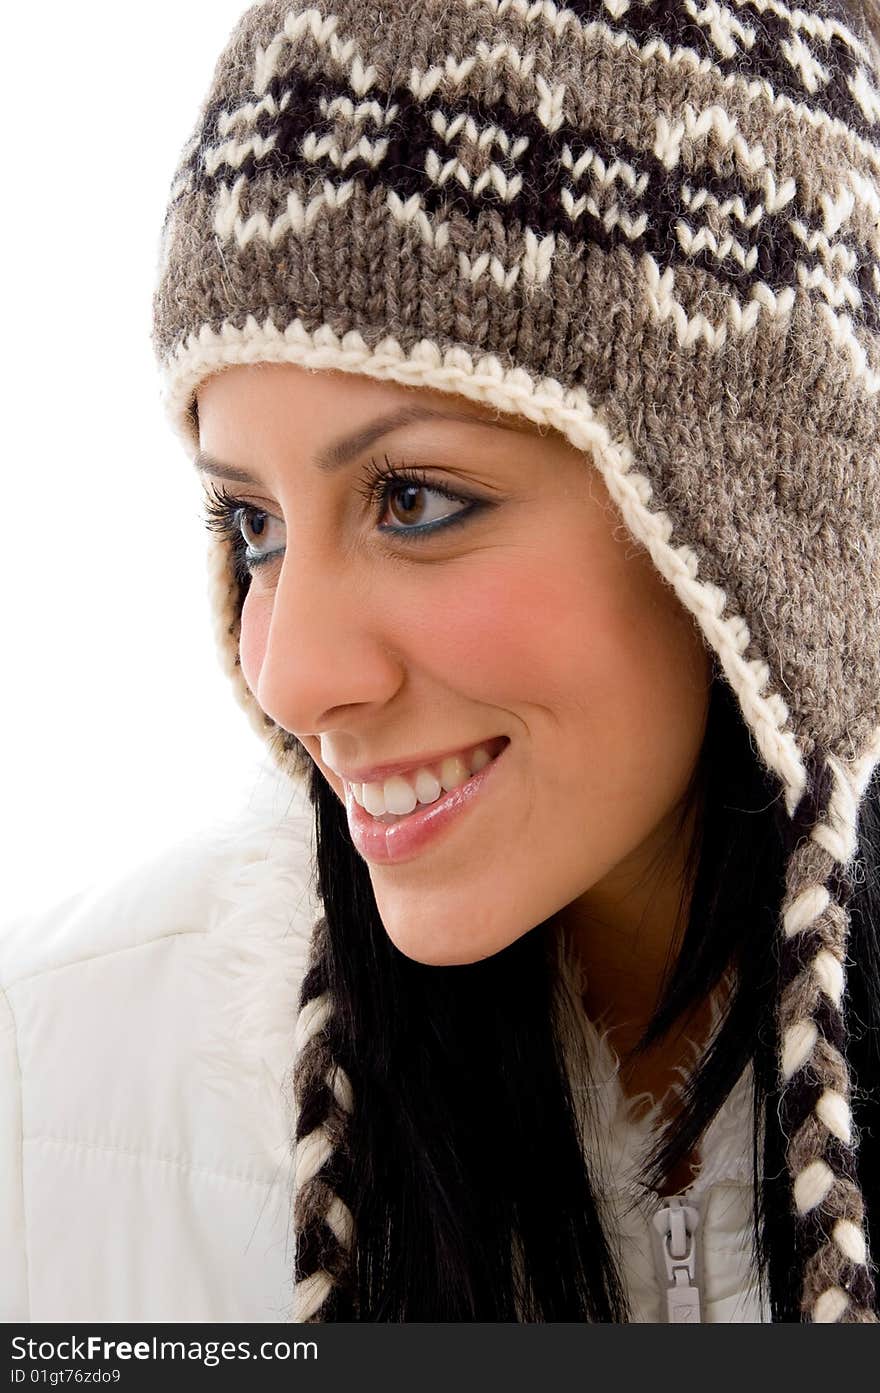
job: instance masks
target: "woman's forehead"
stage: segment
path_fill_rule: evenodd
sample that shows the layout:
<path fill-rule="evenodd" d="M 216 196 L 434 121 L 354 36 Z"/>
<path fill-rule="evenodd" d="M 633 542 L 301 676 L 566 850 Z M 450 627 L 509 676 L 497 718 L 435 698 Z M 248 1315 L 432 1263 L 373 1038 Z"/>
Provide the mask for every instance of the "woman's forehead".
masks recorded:
<path fill-rule="evenodd" d="M 332 369 L 311 369 L 295 363 L 260 363 L 231 365 L 211 374 L 196 389 L 196 407 L 254 394 L 271 395 L 281 403 L 288 399 L 292 408 L 299 407 L 305 397 L 316 412 L 324 403 L 337 405 L 343 399 L 353 409 L 360 406 L 380 408 L 390 404 L 446 414 L 454 413 L 481 420 L 506 424 L 515 423 L 521 429 L 543 435 L 548 433 L 548 425 L 534 422 L 524 415 L 458 392 L 382 379 L 361 372 Z"/>

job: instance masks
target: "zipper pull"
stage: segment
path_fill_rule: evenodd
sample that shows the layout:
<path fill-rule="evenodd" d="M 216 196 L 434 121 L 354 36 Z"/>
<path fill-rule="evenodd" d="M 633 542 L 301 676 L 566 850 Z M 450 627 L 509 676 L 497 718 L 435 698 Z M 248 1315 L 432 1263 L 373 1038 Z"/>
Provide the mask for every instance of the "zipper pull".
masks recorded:
<path fill-rule="evenodd" d="M 700 1295 L 697 1277 L 696 1233 L 700 1220 L 699 1209 L 683 1196 L 677 1195 L 664 1200 L 661 1207 L 654 1215 L 653 1225 L 660 1238 L 663 1266 L 660 1274 L 666 1285 L 667 1307 L 667 1322 L 672 1323 L 701 1323 Z"/>

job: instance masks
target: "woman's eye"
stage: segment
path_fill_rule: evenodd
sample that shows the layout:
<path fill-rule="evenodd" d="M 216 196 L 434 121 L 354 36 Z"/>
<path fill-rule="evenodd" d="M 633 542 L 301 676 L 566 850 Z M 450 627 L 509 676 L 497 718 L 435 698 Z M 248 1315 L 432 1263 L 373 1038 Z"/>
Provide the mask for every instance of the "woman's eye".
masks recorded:
<path fill-rule="evenodd" d="M 385 478 L 372 493 L 379 512 L 378 523 L 379 531 L 399 535 L 423 533 L 452 524 L 475 508 L 473 501 L 455 496 L 442 488 L 418 481 Z M 239 511 L 239 529 L 246 548 L 246 558 L 249 564 L 258 564 L 281 552 L 284 547 L 284 537 L 275 535 L 283 530 L 283 524 L 268 512 L 251 507 L 241 507 Z"/>
<path fill-rule="evenodd" d="M 411 469 L 405 472 L 391 467 L 386 459 L 384 470 L 371 461 L 369 475 L 358 491 L 369 506 L 372 526 L 387 537 L 403 542 L 426 542 L 436 534 L 465 523 L 471 517 L 492 506 L 489 502 L 454 492 Z M 263 566 L 269 565 L 284 555 L 286 544 L 286 529 L 283 520 L 264 508 L 249 503 L 211 485 L 205 505 L 205 518 L 208 528 L 231 540 L 237 560 L 236 566 L 242 580 Z"/>
<path fill-rule="evenodd" d="M 282 549 L 277 545 L 272 545 L 272 525 L 279 522 L 267 512 L 249 507 L 242 507 L 239 511 L 239 530 L 247 548 L 247 560 L 258 561 L 267 557 L 269 553 Z"/>
<path fill-rule="evenodd" d="M 460 507 L 456 507 L 456 501 L 443 491 L 422 483 L 404 483 L 393 485 L 385 491 L 387 500 L 387 511 L 391 516 L 392 522 L 402 528 L 427 526 L 455 516 L 457 512 L 466 511 L 469 505 L 465 500 L 459 500 Z M 425 498 L 433 494 L 434 504 L 426 506 Z M 395 530 L 391 527 L 383 530 Z"/>

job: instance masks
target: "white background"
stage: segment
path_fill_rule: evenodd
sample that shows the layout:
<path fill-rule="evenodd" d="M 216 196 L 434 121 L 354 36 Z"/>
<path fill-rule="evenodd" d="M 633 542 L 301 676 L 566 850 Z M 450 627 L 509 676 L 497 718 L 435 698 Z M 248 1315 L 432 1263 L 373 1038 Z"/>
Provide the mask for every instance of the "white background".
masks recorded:
<path fill-rule="evenodd" d="M 246 4 L 241 0 L 152 0 L 144 7 L 88 0 L 79 4 L 12 5 L 4 16 L 3 373 L 3 675 L 0 732 L 2 875 L 0 919 L 53 902 L 132 863 L 230 808 L 254 783 L 266 750 L 238 706 L 216 656 L 205 579 L 206 532 L 200 517 L 200 488 L 185 453 L 164 420 L 150 341 L 151 302 L 162 219 L 178 154 L 190 134 L 220 51 Z"/>

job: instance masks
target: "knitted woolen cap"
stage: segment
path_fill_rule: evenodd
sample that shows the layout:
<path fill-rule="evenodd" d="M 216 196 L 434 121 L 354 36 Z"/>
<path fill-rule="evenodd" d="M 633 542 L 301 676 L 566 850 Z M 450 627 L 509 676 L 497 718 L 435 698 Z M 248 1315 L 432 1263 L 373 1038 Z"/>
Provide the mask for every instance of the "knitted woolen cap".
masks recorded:
<path fill-rule="evenodd" d="M 792 830 L 779 932 L 785 984 L 779 1006 L 783 1122 L 800 1246 L 803 1320 L 872 1322 L 874 1294 L 851 1113 L 845 1025 L 845 959 L 859 808 L 880 753 L 880 52 L 838 0 L 808 0 L 794 9 L 780 0 L 574 0 L 570 7 L 523 0 L 273 0 L 249 8 L 229 40 L 175 175 L 162 240 L 153 332 L 169 417 L 191 451 L 197 447 L 194 389 L 223 366 L 264 361 L 343 371 L 455 393 L 554 427 L 598 469 L 629 530 L 697 623 L 735 694 L 761 760 L 778 778 Z M 320 1182 L 327 1137 L 316 1126 L 297 1140 L 295 1226 L 323 1198 L 324 1258 L 298 1257 L 296 1320 L 316 1320 L 333 1285 L 332 1247 L 352 1243 L 351 1211 Z M 242 703 L 291 778 L 304 778 L 301 748 L 256 707 L 237 660 L 241 594 L 226 541 L 214 539 L 211 561 L 220 649 Z M 311 1048 L 328 1003 L 304 998 L 297 1049 Z"/>

